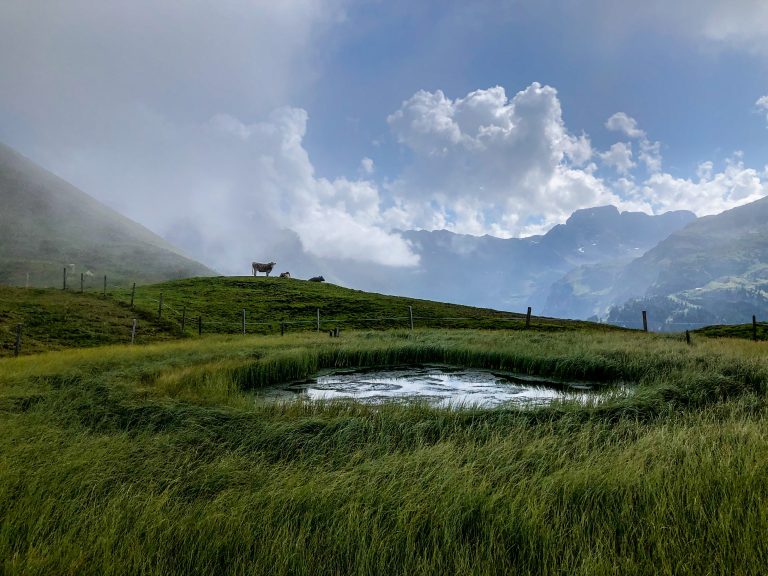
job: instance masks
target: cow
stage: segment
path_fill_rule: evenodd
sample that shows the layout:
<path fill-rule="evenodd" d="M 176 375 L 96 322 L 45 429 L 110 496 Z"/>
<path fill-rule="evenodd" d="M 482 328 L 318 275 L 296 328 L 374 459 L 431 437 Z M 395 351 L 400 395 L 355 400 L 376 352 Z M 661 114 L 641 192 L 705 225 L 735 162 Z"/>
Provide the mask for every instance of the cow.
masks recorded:
<path fill-rule="evenodd" d="M 325 280 L 323 276 L 317 276 L 309 279 L 308 281 L 313 282 L 324 282 Z"/>
<path fill-rule="evenodd" d="M 265 272 L 267 277 L 268 277 L 276 263 L 274 262 L 264 263 L 252 262 L 253 276 L 257 276 L 257 272 Z"/>
<path fill-rule="evenodd" d="M 287 271 L 285 272 L 280 273 L 279 277 L 282 278 L 291 278 L 290 272 Z"/>

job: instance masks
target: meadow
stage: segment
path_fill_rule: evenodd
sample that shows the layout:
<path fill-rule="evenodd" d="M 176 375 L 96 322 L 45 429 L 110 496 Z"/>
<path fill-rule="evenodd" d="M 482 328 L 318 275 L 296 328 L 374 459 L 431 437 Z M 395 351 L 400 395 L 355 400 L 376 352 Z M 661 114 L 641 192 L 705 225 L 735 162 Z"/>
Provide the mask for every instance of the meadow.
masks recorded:
<path fill-rule="evenodd" d="M 0 360 L 0 559 L 3 574 L 719 574 L 760 574 L 768 559 L 768 412 L 765 397 L 768 369 L 764 343 L 695 337 L 690 347 L 681 337 L 601 330 L 432 330 L 346 331 L 339 339 L 309 332 L 275 336 L 213 336 L 144 345 L 67 350 Z M 251 391 L 268 384 L 307 378 L 319 370 L 357 366 L 387 366 L 431 362 L 585 380 L 623 389 L 598 403 L 561 403 L 529 409 L 437 409 L 424 404 L 374 406 L 351 402 L 273 404 L 257 401 Z"/>

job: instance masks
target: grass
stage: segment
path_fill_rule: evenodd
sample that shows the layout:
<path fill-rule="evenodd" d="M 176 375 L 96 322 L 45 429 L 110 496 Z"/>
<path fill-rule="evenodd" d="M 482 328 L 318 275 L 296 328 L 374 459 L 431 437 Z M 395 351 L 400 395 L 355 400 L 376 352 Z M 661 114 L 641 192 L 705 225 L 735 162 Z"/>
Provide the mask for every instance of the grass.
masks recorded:
<path fill-rule="evenodd" d="M 761 341 L 768 340 L 768 325 L 764 322 L 758 322 L 754 330 L 752 324 L 728 325 L 718 325 L 708 326 L 694 331 L 694 333 L 713 338 L 730 338 L 753 339 L 756 335 L 756 339 Z"/>
<path fill-rule="evenodd" d="M 545 331 L 394 330 L 346 332 L 338 340 L 306 332 L 274 337 L 215 336 L 139 346 L 118 346 L 47 353 L 0 361 L 0 568 L 4 574 L 92 573 L 109 574 L 663 574 L 762 573 L 768 557 L 768 412 L 765 395 L 768 372 L 764 343 L 696 338 L 690 347 L 679 338 L 623 332 Z M 421 404 L 372 406 L 348 402 L 269 404 L 254 401 L 251 388 L 304 377 L 324 368 L 396 364 L 429 361 L 624 384 L 632 391 L 596 404 L 559 403 L 545 408 L 443 410 Z"/>
<path fill-rule="evenodd" d="M 138 327 L 136 341 L 142 343 L 161 341 L 175 338 L 174 325 L 168 322 L 156 322 L 156 316 L 145 310 L 132 310 L 110 298 L 103 298 L 95 293 L 81 293 L 51 289 L 26 289 L 0 286 L 0 357 L 14 355 L 16 325 L 22 323 L 22 353 L 29 354 L 78 346 L 83 347 L 130 342 L 133 319 L 137 317 Z"/>
<path fill-rule="evenodd" d="M 0 357 L 14 354 L 16 324 L 23 323 L 22 353 L 36 353 L 48 350 L 130 342 L 133 317 L 138 319 L 136 342 L 141 344 L 181 338 L 181 316 L 185 318 L 184 338 L 197 338 L 199 329 L 198 318 L 202 317 L 202 334 L 242 334 L 242 311 L 246 309 L 246 330 L 248 334 L 280 334 L 282 321 L 287 333 L 317 330 L 317 309 L 321 314 L 321 330 L 386 329 L 409 327 L 409 305 L 413 310 L 415 328 L 479 328 L 517 330 L 525 327 L 525 317 L 521 314 L 370 293 L 335 286 L 298 280 L 260 277 L 217 277 L 188 279 L 136 287 L 132 310 L 130 284 L 121 288 L 110 285 L 105 299 L 100 286 L 79 294 L 79 282 L 74 290 L 13 288 L 0 286 Z M 573 330 L 577 329 L 616 330 L 610 327 L 587 323 L 534 317 L 530 325 L 537 330 Z M 158 319 L 160 295 L 163 299 L 162 317 Z"/>

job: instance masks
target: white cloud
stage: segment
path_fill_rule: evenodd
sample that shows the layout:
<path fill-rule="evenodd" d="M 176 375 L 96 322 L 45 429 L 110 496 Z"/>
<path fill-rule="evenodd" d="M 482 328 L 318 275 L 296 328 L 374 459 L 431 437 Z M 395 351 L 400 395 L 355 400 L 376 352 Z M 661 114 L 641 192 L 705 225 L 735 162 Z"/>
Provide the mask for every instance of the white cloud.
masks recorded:
<path fill-rule="evenodd" d="M 639 159 L 643 162 L 650 173 L 657 173 L 661 171 L 662 164 L 662 160 L 660 151 L 661 145 L 659 141 L 652 142 L 644 138 L 640 142 L 640 148 Z"/>
<path fill-rule="evenodd" d="M 218 169 L 226 184 L 220 187 L 216 202 L 218 209 L 231 215 L 231 222 L 235 222 L 242 213 L 252 212 L 249 224 L 255 228 L 244 237 L 255 237 L 263 220 L 272 221 L 271 226 L 284 227 L 296 231 L 306 252 L 321 257 L 363 261 L 392 266 L 410 266 L 418 262 L 408 243 L 397 234 L 389 233 L 382 216 L 378 187 L 370 181 L 341 178 L 331 180 L 316 177 L 303 143 L 308 115 L 301 109 L 283 108 L 274 111 L 266 121 L 247 125 L 230 116 L 217 114 L 207 126 L 226 140 L 213 141 L 209 145 L 227 148 L 229 158 L 235 161 L 234 167 L 228 161 L 219 166 L 208 164 L 207 170 Z M 199 194 L 199 205 L 207 211 L 211 198 L 207 185 Z M 216 233 L 223 237 L 235 236 L 231 227 L 224 227 Z M 203 235 L 213 235 L 210 229 L 204 229 Z M 211 238 L 210 243 L 218 245 L 218 238 Z"/>
<path fill-rule="evenodd" d="M 611 203 L 622 209 L 656 213 L 685 208 L 701 215 L 712 214 L 756 200 L 768 193 L 766 175 L 745 166 L 737 153 L 719 173 L 711 162 L 701 162 L 697 179 L 678 178 L 662 171 L 661 142 L 650 140 L 634 118 L 622 112 L 610 116 L 605 127 L 637 140 L 638 162 L 634 161 L 631 142 L 616 142 L 608 150 L 597 154 L 603 164 L 615 168 L 619 178 L 612 180 L 599 177 L 595 164 L 587 161 L 594 155 L 587 136 L 574 137 L 564 125 L 556 90 L 535 83 L 508 100 L 502 87 L 472 92 L 454 101 L 441 92 L 417 92 L 389 117 L 389 124 L 397 139 L 414 153 L 412 163 L 387 190 L 394 198 L 394 206 L 386 211 L 385 218 L 394 227 L 446 228 L 457 232 L 509 236 L 542 233 L 564 220 L 576 209 Z M 645 178 L 639 181 L 634 173 L 639 162 L 645 169 Z"/>
<path fill-rule="evenodd" d="M 564 124 L 559 100 L 554 88 L 534 83 L 509 99 L 501 86 L 475 91 L 453 101 L 440 91 L 432 92 L 420 91 L 404 102 L 399 110 L 389 116 L 388 121 L 397 140 L 412 150 L 414 160 L 390 188 L 398 209 L 388 216 L 401 218 L 400 227 L 446 228 L 459 232 L 478 234 L 489 233 L 504 236 L 513 236 L 547 224 L 563 220 L 576 208 L 619 201 L 592 173 L 594 166 L 584 166 L 593 155 L 588 136 L 570 134 Z"/>
<path fill-rule="evenodd" d="M 646 135 L 644 131 L 639 129 L 635 119 L 623 112 L 617 112 L 608 119 L 605 124 L 606 128 L 612 131 L 619 131 L 631 138 L 645 138 Z"/>
<path fill-rule="evenodd" d="M 375 169 L 374 161 L 371 158 L 365 157 L 361 159 L 359 171 L 364 175 L 371 175 L 374 173 Z"/>
<path fill-rule="evenodd" d="M 632 147 L 630 142 L 619 142 L 612 145 L 609 151 L 599 154 L 605 164 L 614 168 L 620 175 L 627 175 L 632 168 L 636 166 L 632 159 Z"/>
<path fill-rule="evenodd" d="M 738 154 L 727 162 L 724 170 L 713 174 L 712 162 L 701 163 L 697 172 L 698 179 L 678 178 L 666 173 L 653 174 L 643 184 L 627 193 L 639 203 L 646 204 L 649 211 L 659 213 L 670 210 L 685 209 L 694 211 L 699 216 L 716 214 L 728 209 L 755 201 L 768 194 L 768 180 L 755 169 L 746 167 Z"/>
<path fill-rule="evenodd" d="M 755 104 L 760 111 L 766 115 L 766 121 L 768 121 L 768 94 L 759 98 L 755 103 Z"/>
<path fill-rule="evenodd" d="M 614 114 L 606 121 L 605 125 L 609 130 L 621 132 L 627 136 L 639 140 L 639 159 L 645 166 L 649 173 L 656 173 L 661 171 L 662 160 L 660 151 L 661 145 L 659 141 L 653 142 L 649 140 L 645 131 L 640 129 L 636 120 L 622 111 Z M 615 144 L 608 153 L 603 153 L 602 157 L 609 165 L 613 165 L 622 174 L 627 175 L 629 168 L 633 168 L 634 162 L 631 166 L 626 162 L 632 158 L 621 160 L 619 156 L 626 153 L 625 147 L 614 149 Z M 621 162 L 622 168 L 615 164 L 611 164 L 611 160 Z"/>

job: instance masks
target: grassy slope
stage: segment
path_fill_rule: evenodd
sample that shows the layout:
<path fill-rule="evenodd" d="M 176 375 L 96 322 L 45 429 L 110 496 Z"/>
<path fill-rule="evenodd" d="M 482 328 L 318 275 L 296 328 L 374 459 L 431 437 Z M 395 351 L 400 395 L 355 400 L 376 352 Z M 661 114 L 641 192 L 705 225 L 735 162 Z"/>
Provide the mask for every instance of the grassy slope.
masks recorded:
<path fill-rule="evenodd" d="M 247 333 L 279 333 L 281 320 L 287 320 L 287 332 L 316 329 L 316 309 L 321 309 L 321 328 L 325 331 L 337 326 L 345 331 L 350 329 L 408 327 L 408 305 L 413 307 L 416 327 L 479 327 L 520 329 L 524 323 L 524 315 L 369 293 L 326 284 L 262 277 L 219 277 L 187 279 L 136 287 L 134 311 L 130 310 L 130 289 L 110 287 L 105 300 L 98 290 L 84 293 L 51 289 L 46 290 L 0 287 L 0 356 L 13 354 L 15 325 L 23 322 L 23 352 L 30 353 L 65 347 L 88 346 L 129 342 L 133 317 L 138 319 L 137 344 L 178 337 L 182 310 L 187 307 L 186 337 L 197 337 L 197 317 L 203 315 L 203 333 L 240 333 L 242 329 L 242 309 L 247 309 Z M 582 326 L 599 327 L 584 323 L 534 318 L 531 326 L 543 329 L 572 329 Z M 163 293 L 164 309 L 162 321 L 157 321 L 160 293 Z"/>
<path fill-rule="evenodd" d="M 200 574 L 644 574 L 762 573 L 768 557 L 768 449 L 767 362 L 762 343 L 700 339 L 693 348 L 667 337 L 628 333 L 447 331 L 394 331 L 351 334 L 333 340 L 309 333 L 277 337 L 215 337 L 164 344 L 60 352 L 0 361 L 0 557 L 3 573 Z M 467 365 L 611 381 L 632 381 L 632 392 L 597 406 L 562 405 L 530 411 L 502 410 L 445 411 L 422 406 L 305 405 L 256 405 L 244 387 L 305 376 L 320 367 L 400 362 L 407 359 L 449 361 Z"/>
<path fill-rule="evenodd" d="M 321 315 L 321 329 L 328 330 L 336 326 L 346 329 L 355 328 L 388 328 L 407 327 L 409 322 L 409 306 L 413 307 L 415 327 L 500 327 L 521 328 L 524 314 L 515 313 L 365 292 L 328 284 L 292 279 L 269 278 L 263 277 L 230 277 L 185 279 L 148 286 L 137 289 L 136 304 L 147 309 L 156 310 L 161 291 L 165 304 L 171 307 L 168 313 L 177 318 L 185 305 L 189 316 L 203 315 L 206 330 L 223 333 L 233 333 L 241 331 L 242 309 L 246 310 L 249 331 L 260 333 L 279 331 L 279 323 L 285 319 L 289 330 L 315 329 L 316 325 L 316 312 L 319 307 Z M 599 327 L 594 324 L 553 319 L 534 318 L 535 326 L 544 329 L 571 329 L 579 327 Z M 125 291 L 114 296 L 124 300 L 129 297 L 129 292 Z"/>
<path fill-rule="evenodd" d="M 214 274 L 210 269 L 180 254 L 177 249 L 149 230 L 107 207 L 68 183 L 43 169 L 6 146 L 0 144 L 0 268 L 0 283 L 25 286 L 28 272 L 30 285 L 38 287 L 61 286 L 63 267 L 72 265 L 70 283 L 79 283 L 79 273 L 89 271 L 100 279 L 106 273 L 112 281 L 139 282 L 154 282 L 170 278 Z"/>

